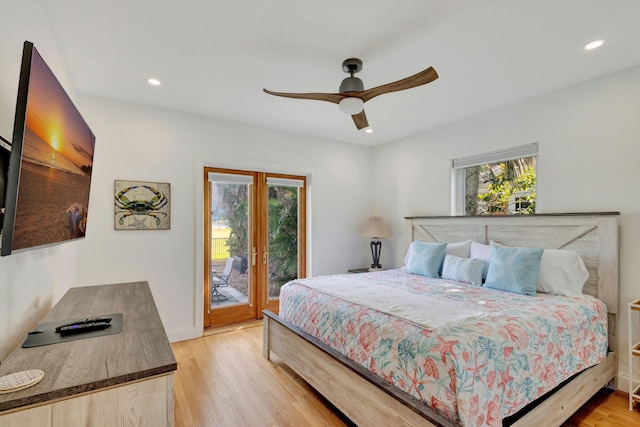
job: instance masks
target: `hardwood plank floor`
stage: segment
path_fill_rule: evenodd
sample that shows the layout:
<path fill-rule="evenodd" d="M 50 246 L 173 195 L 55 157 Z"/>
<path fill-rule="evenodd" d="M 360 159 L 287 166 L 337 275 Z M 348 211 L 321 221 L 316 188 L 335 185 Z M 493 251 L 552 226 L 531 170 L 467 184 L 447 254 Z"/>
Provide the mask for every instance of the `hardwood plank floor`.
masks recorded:
<path fill-rule="evenodd" d="M 175 427 L 278 426 L 354 426 L 351 422 L 343 416 L 275 356 L 269 362 L 262 357 L 262 333 L 261 322 L 242 327 L 210 332 L 203 338 L 171 344 L 179 366 L 175 378 Z M 637 406 L 634 412 L 628 410 L 627 394 L 620 392 L 601 391 L 566 422 L 565 427 L 617 427 L 640 426 L 640 410 Z"/>

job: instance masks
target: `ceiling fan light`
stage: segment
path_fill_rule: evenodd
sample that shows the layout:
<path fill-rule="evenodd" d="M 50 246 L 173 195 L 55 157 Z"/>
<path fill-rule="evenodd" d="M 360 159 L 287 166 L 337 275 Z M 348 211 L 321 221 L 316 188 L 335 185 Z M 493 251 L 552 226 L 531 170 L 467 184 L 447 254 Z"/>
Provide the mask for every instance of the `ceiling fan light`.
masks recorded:
<path fill-rule="evenodd" d="M 355 97 L 344 97 L 339 103 L 339 108 L 342 113 L 350 115 L 354 115 L 358 114 L 362 112 L 364 107 L 364 102 L 362 99 Z"/>

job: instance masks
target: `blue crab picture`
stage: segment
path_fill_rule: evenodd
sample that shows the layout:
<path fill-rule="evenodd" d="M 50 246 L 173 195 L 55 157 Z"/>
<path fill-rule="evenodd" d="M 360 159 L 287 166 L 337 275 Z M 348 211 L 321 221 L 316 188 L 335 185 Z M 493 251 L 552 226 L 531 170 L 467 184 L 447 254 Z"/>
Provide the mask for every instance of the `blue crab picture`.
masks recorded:
<path fill-rule="evenodd" d="M 138 229 L 149 228 L 145 226 L 146 218 L 150 217 L 154 220 L 156 228 L 161 228 L 160 226 L 163 219 L 168 217 L 168 198 L 165 194 L 154 186 L 141 183 L 132 183 L 116 193 L 115 198 L 115 213 L 117 220 L 117 225 L 124 226 L 127 219 L 131 217 L 134 221 L 128 225 Z M 118 187 L 118 183 L 127 183 L 123 181 L 116 181 L 116 191 Z"/>

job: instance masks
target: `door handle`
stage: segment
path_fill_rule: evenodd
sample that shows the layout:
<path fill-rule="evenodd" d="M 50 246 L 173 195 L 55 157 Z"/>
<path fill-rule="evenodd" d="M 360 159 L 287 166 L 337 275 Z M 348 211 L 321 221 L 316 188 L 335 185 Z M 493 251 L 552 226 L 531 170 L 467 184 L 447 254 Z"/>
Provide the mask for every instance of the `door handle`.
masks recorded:
<path fill-rule="evenodd" d="M 256 247 L 252 247 L 251 258 L 252 267 L 256 265 L 256 260 L 257 254 Z"/>
<path fill-rule="evenodd" d="M 267 252 L 266 247 L 263 251 L 263 264 L 267 264 L 268 250 Z"/>

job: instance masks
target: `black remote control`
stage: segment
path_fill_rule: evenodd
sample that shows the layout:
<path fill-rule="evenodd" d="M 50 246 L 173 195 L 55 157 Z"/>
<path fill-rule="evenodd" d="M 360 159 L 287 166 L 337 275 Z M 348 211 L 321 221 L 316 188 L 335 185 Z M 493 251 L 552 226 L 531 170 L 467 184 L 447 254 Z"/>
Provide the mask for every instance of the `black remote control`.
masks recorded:
<path fill-rule="evenodd" d="M 94 318 L 89 318 L 82 320 L 67 323 L 57 326 L 55 329 L 56 332 L 60 332 L 61 329 L 65 327 L 80 325 L 99 322 L 110 323 L 112 319 L 111 317 L 96 317 Z"/>
<path fill-rule="evenodd" d="M 59 331 L 60 335 L 66 335 L 86 332 L 105 329 L 111 326 L 111 324 L 106 322 L 93 322 L 89 323 L 85 323 L 66 326 L 61 327 Z"/>

